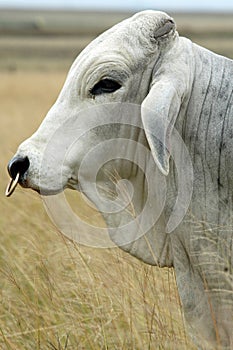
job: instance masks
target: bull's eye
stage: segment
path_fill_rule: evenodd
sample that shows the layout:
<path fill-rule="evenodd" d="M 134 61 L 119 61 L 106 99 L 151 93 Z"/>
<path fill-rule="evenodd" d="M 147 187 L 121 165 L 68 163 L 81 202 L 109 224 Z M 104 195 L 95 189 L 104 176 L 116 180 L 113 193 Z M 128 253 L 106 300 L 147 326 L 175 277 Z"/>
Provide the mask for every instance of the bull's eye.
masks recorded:
<path fill-rule="evenodd" d="M 95 85 L 94 86 L 90 91 L 91 94 L 95 96 L 98 95 L 112 93 L 121 88 L 121 85 L 117 82 L 113 80 L 109 79 L 106 78 L 101 80 Z"/>

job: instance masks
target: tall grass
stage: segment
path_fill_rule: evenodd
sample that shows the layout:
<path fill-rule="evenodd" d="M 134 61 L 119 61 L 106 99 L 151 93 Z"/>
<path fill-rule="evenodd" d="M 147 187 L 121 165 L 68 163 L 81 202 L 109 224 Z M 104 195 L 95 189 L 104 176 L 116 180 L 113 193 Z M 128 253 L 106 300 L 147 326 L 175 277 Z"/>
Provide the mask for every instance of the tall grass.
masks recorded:
<path fill-rule="evenodd" d="M 177 308 L 177 296 L 171 271 L 160 271 L 144 265 L 127 257 L 118 250 L 98 252 L 81 248 L 53 232 L 53 243 L 51 234 L 43 237 L 42 242 L 36 237 L 25 238 L 25 234 L 19 241 L 16 248 L 9 242 L 10 249 L 2 249 L 3 258 L 1 264 L 2 285 L 1 320 L 0 324 L 2 337 L 1 345 L 7 349 L 42 349 L 46 348 L 63 349 L 172 349 L 189 348 L 184 333 L 180 312 Z M 45 249 L 46 244 L 52 250 Z"/>
<path fill-rule="evenodd" d="M 16 148 L 17 144 L 30 135 L 38 125 L 59 91 L 65 74 L 53 73 L 13 73 L 9 75 L 6 73 L 1 75 L 0 86 L 0 98 L 2 102 L 0 113 L 1 133 L 0 144 L 2 152 L 1 162 L 0 201 L 0 282 L 1 286 L 0 303 L 0 348 L 16 350 L 49 349 L 55 350 L 75 349 L 195 349 L 185 335 L 184 324 L 177 292 L 173 270 L 156 268 L 146 265 L 118 249 L 97 249 L 80 246 L 61 235 L 48 219 L 38 194 L 18 188 L 13 197 L 6 199 L 3 194 L 8 178 L 4 167 Z M 77 206 L 84 206 L 77 195 Z"/>

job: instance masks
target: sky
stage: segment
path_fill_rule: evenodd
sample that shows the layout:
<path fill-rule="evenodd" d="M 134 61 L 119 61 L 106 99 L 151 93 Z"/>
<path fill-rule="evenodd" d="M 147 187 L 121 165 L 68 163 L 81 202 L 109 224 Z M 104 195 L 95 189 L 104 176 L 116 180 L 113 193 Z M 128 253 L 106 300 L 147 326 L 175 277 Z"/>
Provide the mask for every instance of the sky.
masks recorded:
<path fill-rule="evenodd" d="M 0 7 L 35 8 L 44 8 L 77 9 L 84 9 L 95 10 L 100 9 L 131 10 L 152 9 L 185 11 L 189 10 L 200 11 L 229 12 L 229 11 L 233 12 L 233 0 L 117 0 L 113 1 L 109 0 L 0 0 Z"/>

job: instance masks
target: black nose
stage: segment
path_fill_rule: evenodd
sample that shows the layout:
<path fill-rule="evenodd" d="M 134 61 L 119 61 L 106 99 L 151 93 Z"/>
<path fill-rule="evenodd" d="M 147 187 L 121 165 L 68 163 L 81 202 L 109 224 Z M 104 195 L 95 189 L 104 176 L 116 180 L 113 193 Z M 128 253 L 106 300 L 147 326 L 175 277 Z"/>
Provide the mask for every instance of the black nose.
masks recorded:
<path fill-rule="evenodd" d="M 16 156 L 10 161 L 7 168 L 10 176 L 11 176 L 12 179 L 15 179 L 17 174 L 19 173 L 21 177 L 28 169 L 30 164 L 28 157 L 20 157 Z"/>

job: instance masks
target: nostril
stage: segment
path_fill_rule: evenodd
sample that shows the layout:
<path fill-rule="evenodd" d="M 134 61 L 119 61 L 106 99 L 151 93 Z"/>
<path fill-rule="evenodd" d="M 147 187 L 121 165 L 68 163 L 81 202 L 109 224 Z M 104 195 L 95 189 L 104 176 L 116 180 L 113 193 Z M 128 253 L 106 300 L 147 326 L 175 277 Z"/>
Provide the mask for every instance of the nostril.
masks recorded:
<path fill-rule="evenodd" d="M 28 169 L 30 164 L 28 157 L 20 157 L 16 156 L 10 161 L 7 168 L 10 176 L 11 176 L 12 179 L 15 179 L 17 174 L 19 173 L 21 177 Z"/>

